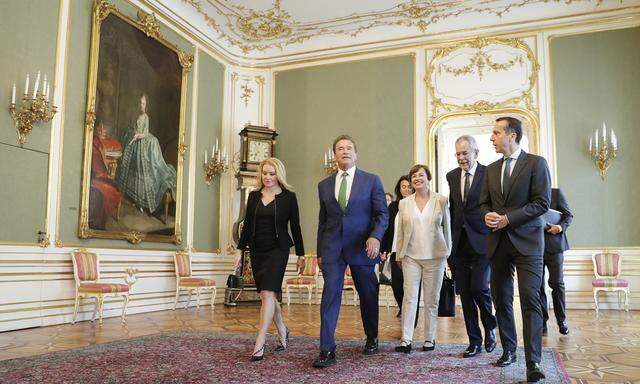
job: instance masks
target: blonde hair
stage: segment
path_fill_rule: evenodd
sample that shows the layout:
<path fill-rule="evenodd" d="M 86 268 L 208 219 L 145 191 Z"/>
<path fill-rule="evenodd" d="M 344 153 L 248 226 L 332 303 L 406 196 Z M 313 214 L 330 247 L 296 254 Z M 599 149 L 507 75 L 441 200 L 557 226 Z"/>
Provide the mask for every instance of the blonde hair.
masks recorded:
<path fill-rule="evenodd" d="M 274 168 L 278 182 L 282 188 L 289 191 L 293 191 L 293 187 L 287 183 L 286 178 L 286 171 L 284 165 L 281 160 L 273 157 L 264 160 L 259 164 L 258 171 L 257 186 L 257 190 L 263 189 L 262 178 L 263 167 L 266 165 L 272 166 Z"/>

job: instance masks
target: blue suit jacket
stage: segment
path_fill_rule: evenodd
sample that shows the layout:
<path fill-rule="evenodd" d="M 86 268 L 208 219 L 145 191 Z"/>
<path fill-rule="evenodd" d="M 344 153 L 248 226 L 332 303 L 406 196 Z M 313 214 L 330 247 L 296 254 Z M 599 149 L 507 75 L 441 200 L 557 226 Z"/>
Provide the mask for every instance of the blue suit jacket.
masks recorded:
<path fill-rule="evenodd" d="M 342 254 L 346 263 L 356 265 L 372 265 L 378 263 L 380 258 L 372 259 L 367 257 L 365 247 L 366 240 L 371 237 L 381 240 L 388 224 L 388 215 L 384 190 L 382 183 L 379 177 L 356 168 L 349 198 L 346 208 L 343 212 L 335 197 L 335 188 L 336 174 L 330 175 L 318 184 L 320 206 L 317 242 L 317 251 L 318 257 L 322 257 L 322 264 L 338 263 Z"/>

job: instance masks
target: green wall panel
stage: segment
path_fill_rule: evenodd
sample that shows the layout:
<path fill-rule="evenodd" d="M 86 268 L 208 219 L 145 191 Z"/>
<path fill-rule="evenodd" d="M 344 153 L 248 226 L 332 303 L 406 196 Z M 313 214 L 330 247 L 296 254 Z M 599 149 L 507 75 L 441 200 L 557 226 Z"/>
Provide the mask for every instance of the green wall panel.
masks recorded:
<path fill-rule="evenodd" d="M 573 247 L 599 247 L 640 246 L 640 203 L 640 183 L 638 167 L 640 163 L 640 125 L 640 27 L 558 38 L 551 41 L 551 49 L 556 135 L 558 181 L 575 215 L 574 221 L 567 234 Z M 621 149 L 603 182 L 586 150 L 589 135 L 604 122 L 617 133 Z"/>
<path fill-rule="evenodd" d="M 356 141 L 358 152 L 357 167 L 381 176 L 386 191 L 392 190 L 398 177 L 407 172 L 413 163 L 414 141 L 414 58 L 410 56 L 388 58 L 299 69 L 277 73 L 275 88 L 275 127 L 278 133 L 275 155 L 283 160 L 287 169 L 288 181 L 295 187 L 301 210 L 301 222 L 306 250 L 311 253 L 315 250 L 318 212 L 317 183 L 325 177 L 323 166 L 323 155 L 335 137 L 343 133 L 351 135 Z"/>
<path fill-rule="evenodd" d="M 27 242 L 34 243 L 38 240 L 38 231 L 45 231 L 45 222 L 48 162 L 48 154 L 14 147 L 3 146 L 0 151 L 0 178 L 3 182 L 3 186 L 0 190 L 0 200 L 3 211 L 3 223 L 0 227 L 0 240 L 21 243 Z"/>
<path fill-rule="evenodd" d="M 37 242 L 37 232 L 46 230 L 46 206 L 48 178 L 48 164 L 50 147 L 51 123 L 35 124 L 22 149 L 18 146 L 15 126 L 6 108 L 10 102 L 12 84 L 16 84 L 17 91 L 16 98 L 18 102 L 23 96 L 25 75 L 30 74 L 30 96 L 33 88 L 37 71 L 47 74 L 50 81 L 54 77 L 55 69 L 59 7 L 59 0 L 33 0 L 31 1 L 0 1 L 0 52 L 0 72 L 2 76 L 0 83 L 0 99 L 2 103 L 3 112 L 0 117 L 0 178 L 3 184 L 0 200 L 0 208 L 3 213 L 3 223 L 0 233 L 0 242 L 14 243 Z"/>
<path fill-rule="evenodd" d="M 221 138 L 222 122 L 222 114 L 224 87 L 224 67 L 202 51 L 199 52 L 197 123 L 196 166 L 194 212 L 194 237 L 193 242 L 195 250 L 204 251 L 209 251 L 219 248 L 219 220 L 220 190 L 219 177 L 216 177 L 210 186 L 205 185 L 202 168 L 203 154 L 206 149 L 209 155 L 216 138 Z"/>

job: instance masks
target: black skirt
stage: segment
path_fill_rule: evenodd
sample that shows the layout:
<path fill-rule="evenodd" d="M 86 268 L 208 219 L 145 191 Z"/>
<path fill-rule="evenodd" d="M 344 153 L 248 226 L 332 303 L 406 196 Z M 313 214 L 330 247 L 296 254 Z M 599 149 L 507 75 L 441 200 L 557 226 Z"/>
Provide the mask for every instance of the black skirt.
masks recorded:
<path fill-rule="evenodd" d="M 281 292 L 283 280 L 289 255 L 288 249 L 284 251 L 277 247 L 267 251 L 251 251 L 250 255 L 251 265 L 258 293 L 263 290 L 277 292 Z"/>

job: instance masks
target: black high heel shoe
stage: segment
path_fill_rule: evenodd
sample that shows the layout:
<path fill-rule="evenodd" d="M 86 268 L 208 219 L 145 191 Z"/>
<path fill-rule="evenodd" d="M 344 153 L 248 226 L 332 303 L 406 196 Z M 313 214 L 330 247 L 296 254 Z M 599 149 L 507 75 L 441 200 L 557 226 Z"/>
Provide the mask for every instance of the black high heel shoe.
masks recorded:
<path fill-rule="evenodd" d="M 288 328 L 284 328 L 286 329 L 285 339 L 285 343 L 283 345 L 282 339 L 279 338 L 279 344 L 275 349 L 275 351 L 282 351 L 286 350 L 289 344 L 289 338 L 290 332 Z"/>
<path fill-rule="evenodd" d="M 250 358 L 251 361 L 259 361 L 263 360 L 264 356 L 265 344 L 263 344 L 261 348 L 254 352 L 253 353 Z M 258 356 L 259 353 L 263 353 L 262 354 Z"/>

